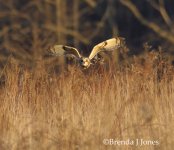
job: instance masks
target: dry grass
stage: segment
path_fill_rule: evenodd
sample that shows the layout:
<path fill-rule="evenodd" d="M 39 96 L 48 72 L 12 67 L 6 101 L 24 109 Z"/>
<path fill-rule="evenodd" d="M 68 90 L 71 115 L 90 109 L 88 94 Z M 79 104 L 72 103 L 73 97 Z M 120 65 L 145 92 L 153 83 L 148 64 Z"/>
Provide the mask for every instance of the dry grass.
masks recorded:
<path fill-rule="evenodd" d="M 21 68 L 16 65 L 12 64 L 5 69 L 5 85 L 1 86 L 0 93 L 0 150 L 36 150 L 60 149 L 64 150 L 77 149 L 81 150 L 102 149 L 148 149 L 166 149 L 168 150 L 173 149 L 174 139 L 174 80 L 171 73 L 167 69 L 163 69 L 164 74 L 162 78 L 157 77 L 158 70 L 154 69 L 150 69 L 147 67 L 142 68 L 136 65 L 123 70 L 113 71 L 89 71 L 86 75 L 77 68 L 72 68 L 67 72 L 60 75 L 49 75 L 42 66 L 39 70 L 33 71 L 29 70 L 24 67 Z M 124 140 L 141 138 L 147 140 L 157 140 L 161 143 L 157 146 L 144 146 L 140 147 L 132 146 L 105 145 L 101 142 L 107 138 L 111 139 Z M 147 68 L 150 70 L 147 74 Z"/>

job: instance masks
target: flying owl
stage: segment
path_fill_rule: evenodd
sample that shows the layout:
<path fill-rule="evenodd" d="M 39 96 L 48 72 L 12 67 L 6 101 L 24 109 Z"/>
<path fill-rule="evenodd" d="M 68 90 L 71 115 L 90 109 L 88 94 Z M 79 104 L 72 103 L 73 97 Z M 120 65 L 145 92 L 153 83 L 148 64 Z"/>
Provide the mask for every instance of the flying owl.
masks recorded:
<path fill-rule="evenodd" d="M 124 43 L 124 38 L 117 37 L 115 38 L 109 39 L 100 43 L 93 47 L 93 48 L 89 56 L 90 57 L 85 57 L 80 54 L 79 50 L 73 47 L 62 45 L 55 45 L 49 49 L 50 54 L 52 54 L 54 56 L 63 56 L 61 55 L 67 56 L 71 56 L 78 61 L 78 62 L 83 69 L 86 69 L 90 67 L 92 65 L 90 64 L 95 64 L 101 61 L 102 61 L 100 55 L 102 53 L 108 52 L 116 50 L 122 46 L 123 46 L 125 42 Z"/>

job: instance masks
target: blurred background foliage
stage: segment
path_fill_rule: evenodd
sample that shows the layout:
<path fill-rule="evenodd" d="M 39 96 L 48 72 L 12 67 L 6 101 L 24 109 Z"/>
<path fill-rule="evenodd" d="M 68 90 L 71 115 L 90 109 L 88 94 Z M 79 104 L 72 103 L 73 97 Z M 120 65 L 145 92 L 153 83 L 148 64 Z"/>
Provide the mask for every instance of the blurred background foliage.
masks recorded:
<path fill-rule="evenodd" d="M 58 44 L 64 44 L 76 47 L 81 50 L 82 54 L 89 54 L 89 53 L 94 45 L 102 41 L 115 36 L 125 37 L 128 46 L 130 50 L 130 55 L 139 54 L 143 51 L 143 43 L 147 43 L 153 47 L 150 49 L 158 49 L 159 46 L 162 46 L 162 50 L 172 57 L 174 52 L 173 48 L 174 44 L 174 8 L 173 10 L 174 1 L 168 0 L 99 0 L 26 0 L 0 0 L 0 58 L 1 66 L 7 62 L 9 56 L 13 56 L 17 60 L 30 66 L 36 66 L 36 63 L 41 60 L 45 60 L 45 55 L 46 51 L 51 45 Z M 60 58 L 59 61 L 63 61 Z"/>

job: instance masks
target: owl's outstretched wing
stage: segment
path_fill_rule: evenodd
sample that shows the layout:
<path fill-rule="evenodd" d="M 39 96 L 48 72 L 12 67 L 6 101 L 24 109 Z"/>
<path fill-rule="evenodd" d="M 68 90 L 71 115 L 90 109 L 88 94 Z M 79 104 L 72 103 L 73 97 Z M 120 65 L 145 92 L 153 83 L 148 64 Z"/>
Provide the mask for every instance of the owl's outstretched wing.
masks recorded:
<path fill-rule="evenodd" d="M 96 45 L 92 50 L 90 56 L 89 54 L 89 59 L 92 60 L 98 53 L 108 51 L 113 51 L 119 48 L 123 45 L 124 45 L 125 41 L 124 43 L 125 39 L 123 38 L 118 37 L 114 38 L 104 41 L 103 42 Z"/>
<path fill-rule="evenodd" d="M 77 58 L 81 58 L 81 56 L 79 52 L 76 48 L 68 46 L 60 45 L 55 45 L 49 49 L 49 53 L 55 56 L 64 56 L 62 55 L 68 56 L 72 56 Z"/>

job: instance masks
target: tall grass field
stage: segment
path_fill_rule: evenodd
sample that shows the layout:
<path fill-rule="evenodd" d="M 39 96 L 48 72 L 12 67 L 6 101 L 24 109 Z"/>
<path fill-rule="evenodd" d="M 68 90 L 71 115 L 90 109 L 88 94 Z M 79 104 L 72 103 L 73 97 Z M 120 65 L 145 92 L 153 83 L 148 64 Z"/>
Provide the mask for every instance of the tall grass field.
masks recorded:
<path fill-rule="evenodd" d="M 47 72 L 46 68 L 42 65 L 34 70 L 28 69 L 24 66 L 20 66 L 12 63 L 6 65 L 1 74 L 0 99 L 0 150 L 116 150 L 132 150 L 136 149 L 151 150 L 172 150 L 174 143 L 174 73 L 172 67 L 161 61 L 155 65 L 148 60 L 149 64 L 141 64 L 135 63 L 131 65 L 116 69 L 105 69 L 101 67 L 97 70 L 92 68 L 84 71 L 77 67 L 72 67 L 60 74 L 52 73 Z"/>

